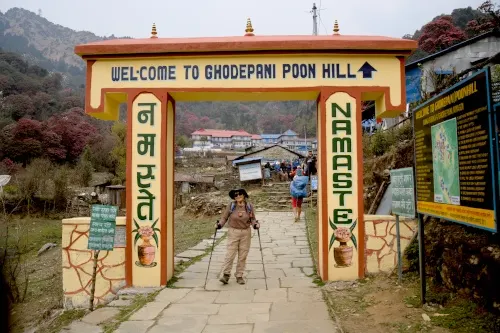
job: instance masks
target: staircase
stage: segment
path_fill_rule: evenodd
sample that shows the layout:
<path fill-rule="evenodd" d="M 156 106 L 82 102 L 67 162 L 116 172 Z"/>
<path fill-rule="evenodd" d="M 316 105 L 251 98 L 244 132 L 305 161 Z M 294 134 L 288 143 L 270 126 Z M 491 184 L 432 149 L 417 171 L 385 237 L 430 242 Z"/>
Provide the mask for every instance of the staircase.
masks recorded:
<path fill-rule="evenodd" d="M 262 186 L 262 191 L 259 196 L 252 197 L 251 200 L 257 209 L 263 210 L 282 211 L 291 211 L 291 199 L 289 187 L 290 187 L 290 182 L 275 182 L 270 184 Z M 303 203 L 308 204 L 311 200 L 315 206 L 317 202 L 317 192 L 313 192 L 312 196 L 303 199 Z M 310 194 L 310 183 L 308 186 L 308 191 Z"/>

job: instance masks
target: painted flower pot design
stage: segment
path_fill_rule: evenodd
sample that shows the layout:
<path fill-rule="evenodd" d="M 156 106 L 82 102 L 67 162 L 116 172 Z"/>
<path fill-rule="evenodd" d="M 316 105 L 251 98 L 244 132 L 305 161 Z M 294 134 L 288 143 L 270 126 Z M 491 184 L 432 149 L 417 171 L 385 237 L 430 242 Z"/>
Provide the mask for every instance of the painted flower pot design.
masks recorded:
<path fill-rule="evenodd" d="M 142 265 L 147 266 L 151 265 L 154 261 L 156 251 L 155 246 L 150 243 L 150 237 L 147 237 L 141 236 L 141 238 L 143 242 L 142 244 L 138 246 L 137 251 L 138 249 L 138 255 L 139 261 Z"/>
<path fill-rule="evenodd" d="M 330 225 L 333 229 L 333 233 L 330 242 L 329 248 L 330 250 L 336 240 L 341 244 L 337 247 L 334 247 L 334 259 L 337 267 L 347 267 L 351 266 L 352 262 L 353 254 L 353 246 L 347 245 L 347 242 L 352 241 L 355 248 L 357 248 L 357 244 L 356 239 L 352 232 L 356 225 L 357 221 L 356 220 L 350 228 L 342 227 L 336 227 L 330 219 Z"/>
<path fill-rule="evenodd" d="M 157 234 L 160 230 L 157 228 L 155 226 L 158 220 L 150 226 L 139 226 L 137 222 L 134 219 L 134 223 L 137 228 L 132 231 L 137 233 L 134 240 L 134 246 L 140 238 L 143 242 L 137 247 L 137 252 L 139 261 L 137 262 L 138 266 L 148 267 L 152 267 L 156 265 L 154 261 L 156 252 L 156 248 L 158 244 L 158 238 Z M 150 243 L 152 239 L 156 242 L 156 246 Z"/>

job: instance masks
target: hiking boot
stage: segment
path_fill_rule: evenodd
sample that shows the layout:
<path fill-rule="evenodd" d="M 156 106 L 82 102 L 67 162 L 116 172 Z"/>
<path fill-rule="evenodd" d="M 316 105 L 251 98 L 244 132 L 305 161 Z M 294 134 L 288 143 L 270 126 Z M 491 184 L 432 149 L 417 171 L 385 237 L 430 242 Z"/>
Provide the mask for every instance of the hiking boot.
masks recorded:
<path fill-rule="evenodd" d="M 225 274 L 219 279 L 221 280 L 218 280 L 224 284 L 228 284 L 228 283 L 230 276 L 231 275 Z"/>
<path fill-rule="evenodd" d="M 237 283 L 241 285 L 245 284 L 245 280 L 241 277 L 237 277 L 236 280 Z"/>

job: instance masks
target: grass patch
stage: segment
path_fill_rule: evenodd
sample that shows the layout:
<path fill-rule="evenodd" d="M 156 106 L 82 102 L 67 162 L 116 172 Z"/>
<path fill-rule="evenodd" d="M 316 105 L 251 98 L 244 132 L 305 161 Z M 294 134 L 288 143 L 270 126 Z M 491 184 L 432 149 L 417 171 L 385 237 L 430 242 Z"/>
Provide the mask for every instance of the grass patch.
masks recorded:
<path fill-rule="evenodd" d="M 62 308 L 62 301 L 63 293 L 62 286 L 61 239 L 62 229 L 61 220 L 56 220 L 37 218 L 12 218 L 6 223 L 0 223 L 0 246 L 5 246 L 5 237 L 7 230 L 9 234 L 8 246 L 13 247 L 19 242 L 23 265 L 21 276 L 28 275 L 28 287 L 26 297 L 23 303 L 14 304 L 11 312 L 12 332 L 21 332 L 32 325 L 46 325 L 50 323 L 58 327 L 63 324 L 82 314 L 78 311 L 67 311 L 62 313 L 60 319 L 56 318 L 51 322 L 52 312 Z M 56 243 L 58 247 L 51 249 L 39 257 L 37 255 L 38 251 L 45 243 Z"/>
<path fill-rule="evenodd" d="M 445 328 L 457 333 L 463 333 L 474 332 L 479 333 L 498 332 L 500 329 L 500 318 L 490 313 L 485 311 L 473 302 L 460 298 L 456 298 L 448 303 L 445 308 L 438 312 L 446 316 L 431 316 L 431 320 L 432 324 Z"/>
<path fill-rule="evenodd" d="M 310 251 L 311 255 L 313 259 L 314 267 L 313 266 L 314 272 L 312 276 L 313 280 L 313 283 L 320 287 L 326 285 L 319 276 L 317 271 L 318 263 L 317 253 L 318 255 L 318 244 L 317 221 L 317 209 L 308 206 L 305 210 L 305 215 L 306 229 Z"/>
<path fill-rule="evenodd" d="M 56 220 L 33 218 L 23 218 L 25 219 L 11 218 L 8 223 L 4 223 L 0 225 L 0 235 L 5 236 L 8 230 L 9 235 L 8 244 L 10 246 L 14 245 L 17 241 L 19 239 L 21 249 L 23 250 L 23 254 L 36 255 L 38 250 L 45 244 L 51 242 L 60 245 L 61 241 L 62 227 L 61 220 Z"/>
<path fill-rule="evenodd" d="M 154 301 L 155 297 L 159 294 L 160 290 L 155 292 L 147 295 L 137 295 L 133 298 L 132 303 L 128 306 L 120 308 L 120 311 L 118 315 L 114 317 L 112 321 L 106 323 L 102 326 L 104 333 L 110 333 L 114 331 L 118 328 L 121 323 L 129 319 L 132 315 L 134 313 L 144 306 L 148 303 Z"/>
<path fill-rule="evenodd" d="M 179 214 L 175 216 L 175 248 L 174 250 L 175 254 L 181 253 L 198 244 L 201 240 L 206 239 L 214 235 L 216 219 L 215 217 L 209 218 L 206 217 L 202 218 L 196 218 Z"/>
<path fill-rule="evenodd" d="M 318 264 L 318 260 L 317 256 L 318 252 L 318 241 L 317 218 L 317 209 L 308 205 L 305 211 L 306 229 L 310 248 L 310 252 L 314 262 L 316 268 Z"/>
<path fill-rule="evenodd" d="M 88 311 L 85 309 L 76 309 L 72 310 L 68 310 L 63 312 L 52 321 L 46 325 L 42 325 L 37 328 L 37 333 L 50 333 L 59 332 L 65 327 L 74 321 L 79 319 L 83 317 Z"/>

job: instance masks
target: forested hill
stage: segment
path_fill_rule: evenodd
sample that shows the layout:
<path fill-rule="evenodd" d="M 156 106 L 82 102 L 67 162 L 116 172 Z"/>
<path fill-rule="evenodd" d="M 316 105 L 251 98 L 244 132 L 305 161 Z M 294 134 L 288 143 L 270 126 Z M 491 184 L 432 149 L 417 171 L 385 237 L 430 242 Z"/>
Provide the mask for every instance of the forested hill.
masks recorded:
<path fill-rule="evenodd" d="M 84 62 L 81 58 L 74 54 L 74 45 L 81 44 L 100 40 L 111 39 L 115 39 L 115 36 L 101 37 L 87 31 L 75 31 L 69 28 L 50 22 L 42 16 L 21 8 L 12 8 L 4 13 L 0 13 L 0 47 L 4 50 L 21 54 L 23 58 L 33 64 L 38 65 L 50 71 L 56 71 L 62 73 L 66 84 L 77 86 L 85 82 Z"/>

